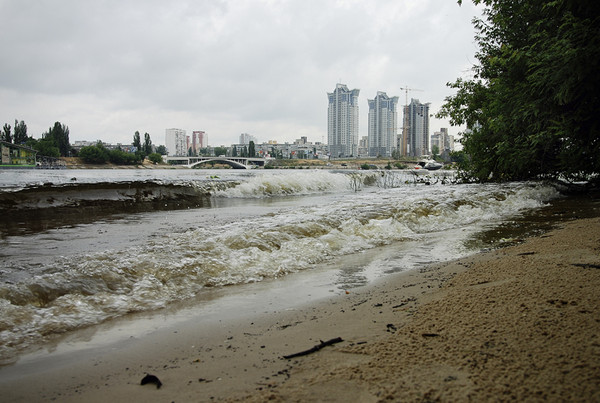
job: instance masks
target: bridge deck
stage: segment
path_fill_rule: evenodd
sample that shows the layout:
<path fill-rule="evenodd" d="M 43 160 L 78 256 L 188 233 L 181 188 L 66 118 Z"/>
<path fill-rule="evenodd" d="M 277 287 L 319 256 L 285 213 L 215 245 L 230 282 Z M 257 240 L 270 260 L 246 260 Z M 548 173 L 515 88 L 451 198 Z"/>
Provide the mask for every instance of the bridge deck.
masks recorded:
<path fill-rule="evenodd" d="M 192 168 L 197 165 L 205 163 L 218 162 L 230 165 L 234 168 L 243 169 L 248 169 L 255 166 L 264 166 L 266 161 L 264 158 L 236 157 L 228 157 L 224 156 L 220 157 L 197 157 L 174 156 L 170 157 L 166 157 L 166 162 L 180 165 L 184 165 Z"/>

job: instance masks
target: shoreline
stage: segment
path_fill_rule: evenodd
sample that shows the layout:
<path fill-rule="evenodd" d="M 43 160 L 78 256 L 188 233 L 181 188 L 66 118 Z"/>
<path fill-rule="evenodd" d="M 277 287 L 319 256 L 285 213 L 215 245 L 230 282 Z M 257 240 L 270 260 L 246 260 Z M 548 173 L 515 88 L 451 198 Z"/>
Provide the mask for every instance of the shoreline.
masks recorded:
<path fill-rule="evenodd" d="M 0 369 L 0 391 L 5 401 L 224 401 L 376 401 L 389 399 L 397 401 L 538 400 L 600 401 L 600 272 L 600 217 L 561 223 L 559 228 L 514 246 L 473 255 L 458 260 L 390 276 L 368 286 L 293 309 L 271 308 L 247 317 L 206 323 L 181 323 L 159 329 L 143 337 L 134 338 L 98 351 L 91 351 L 53 363 L 52 369 L 34 368 L 11 378 Z M 282 356 L 299 352 L 339 336 L 343 341 L 308 355 L 287 360 Z M 163 387 L 139 384 L 147 372 L 160 378 Z"/>

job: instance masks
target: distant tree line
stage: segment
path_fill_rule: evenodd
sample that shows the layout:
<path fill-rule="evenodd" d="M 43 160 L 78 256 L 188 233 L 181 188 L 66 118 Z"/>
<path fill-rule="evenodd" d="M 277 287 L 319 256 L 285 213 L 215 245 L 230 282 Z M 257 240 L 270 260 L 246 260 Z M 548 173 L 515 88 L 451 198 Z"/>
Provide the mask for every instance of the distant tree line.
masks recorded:
<path fill-rule="evenodd" d="M 236 146 L 233 146 L 231 156 L 234 157 L 245 157 L 254 158 L 256 155 L 256 147 L 254 141 L 250 141 L 248 146 L 244 145 L 242 149 L 241 148 L 239 156 L 238 154 L 238 150 Z M 216 155 L 220 155 L 218 154 L 215 152 Z"/>
<path fill-rule="evenodd" d="M 2 130 L 0 140 L 10 143 L 20 145 L 24 145 L 28 139 L 27 132 L 27 127 L 23 120 L 19 122 L 16 118 L 15 121 L 14 132 L 11 132 L 11 127 L 9 124 L 5 123 Z"/>
<path fill-rule="evenodd" d="M 85 163 L 98 164 L 104 164 L 108 162 L 118 165 L 137 165 L 142 163 L 146 157 L 152 162 L 156 164 L 162 161 L 162 156 L 157 152 L 153 152 L 153 145 L 149 134 L 145 132 L 144 139 L 144 144 L 141 143 L 141 137 L 139 131 L 135 131 L 132 144 L 133 148 L 133 152 L 125 152 L 120 148 L 109 150 L 99 140 L 96 145 L 83 147 L 79 152 L 79 156 Z"/>
<path fill-rule="evenodd" d="M 17 145 L 25 146 L 37 150 L 40 156 L 59 158 L 59 157 L 78 156 L 86 163 L 101 164 L 109 162 L 120 165 L 135 165 L 141 163 L 146 157 L 154 163 L 162 162 L 162 155 L 166 155 L 166 148 L 159 145 L 154 153 L 152 142 L 149 134 L 145 132 L 144 141 L 142 145 L 140 133 L 136 131 L 133 138 L 134 153 L 128 152 L 119 149 L 109 150 L 100 141 L 92 146 L 83 147 L 78 152 L 70 146 L 68 126 L 57 122 L 44 133 L 39 140 L 27 135 L 27 126 L 24 121 L 15 120 L 14 130 L 9 124 L 5 123 L 0 134 L 0 140 Z"/>
<path fill-rule="evenodd" d="M 57 122 L 45 132 L 42 135 L 41 139 L 35 139 L 27 135 L 27 126 L 24 121 L 15 120 L 15 125 L 13 130 L 9 124 L 5 123 L 2 130 L 0 140 L 17 145 L 27 146 L 38 151 L 39 154 L 48 157 L 58 157 L 71 155 L 72 151 L 69 140 L 69 128 L 65 125 Z"/>

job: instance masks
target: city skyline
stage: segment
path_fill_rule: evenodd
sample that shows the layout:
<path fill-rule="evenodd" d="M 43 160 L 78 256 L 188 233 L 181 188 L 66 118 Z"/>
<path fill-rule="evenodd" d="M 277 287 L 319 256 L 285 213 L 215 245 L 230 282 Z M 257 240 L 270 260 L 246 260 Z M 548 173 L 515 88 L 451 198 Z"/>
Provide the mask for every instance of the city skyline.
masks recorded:
<path fill-rule="evenodd" d="M 0 50 L 7 56 L 0 66 L 0 120 L 9 124 L 16 119 L 27 122 L 28 134 L 37 138 L 57 121 L 69 126 L 73 140 L 128 143 L 136 131 L 150 134 L 155 143 L 162 143 L 165 128 L 179 127 L 191 132 L 198 129 L 209 133 L 211 145 L 236 143 L 240 133 L 249 133 L 261 141 L 291 142 L 302 136 L 325 143 L 328 129 L 324 94 L 336 81 L 359 87 L 364 95 L 384 89 L 390 94 L 399 94 L 400 88 L 407 86 L 424 90 L 418 95 L 430 101 L 432 114 L 439 110 L 445 97 L 455 92 L 445 85 L 462 76 L 469 76 L 475 52 L 473 17 L 481 15 L 480 8 L 466 1 L 460 6 L 453 1 L 427 0 L 420 2 L 379 0 L 326 2 L 293 0 L 286 2 L 246 1 L 198 2 L 182 0 L 167 3 L 153 0 L 140 3 L 130 0 L 99 2 L 62 1 L 50 3 L 1 0 L 0 19 L 4 33 L 0 38 Z M 367 115 L 361 112 L 359 133 L 367 135 Z M 431 128 L 450 127 L 447 121 L 433 119 Z M 366 112 L 366 102 L 359 105 Z"/>
<path fill-rule="evenodd" d="M 367 106 L 368 132 L 366 136 L 360 132 L 346 135 L 354 140 L 351 153 L 356 154 L 361 138 L 366 137 L 368 141 L 368 153 L 370 157 L 377 156 L 392 156 L 392 151 L 397 150 L 406 155 L 415 156 L 411 148 L 420 150 L 422 156 L 431 152 L 431 136 L 441 131 L 448 137 L 448 128 L 440 128 L 431 134 L 429 107 L 430 103 L 421 104 L 419 99 L 411 98 L 409 105 L 402 105 L 402 111 L 398 115 L 399 100 L 398 96 L 389 97 L 385 91 L 377 91 L 377 95 L 372 99 L 367 99 Z M 203 131 L 193 130 L 193 137 L 187 136 L 187 145 L 195 150 L 209 146 L 248 145 L 251 140 L 257 144 L 277 142 L 273 139 L 264 139 L 260 140 L 255 136 L 247 132 L 240 133 L 237 142 L 213 144 L 207 142 L 208 134 Z M 329 99 L 328 114 L 332 113 L 331 104 L 341 89 L 348 98 L 352 98 L 352 103 L 356 103 L 355 113 L 352 118 L 355 121 L 360 119 L 359 95 L 360 89 L 349 90 L 346 84 L 338 83 L 333 93 L 327 93 Z M 403 151 L 402 140 L 404 124 L 407 124 L 407 150 Z M 183 129 L 166 129 L 166 136 L 169 137 L 169 131 L 178 130 L 182 131 L 184 136 L 187 131 Z M 308 136 L 302 136 L 291 141 L 285 141 L 280 143 L 292 143 L 302 138 L 308 140 Z M 330 129 L 328 126 L 328 140 L 322 144 L 328 144 L 334 138 L 329 135 Z M 202 139 L 198 146 L 194 146 L 197 134 Z M 318 140 L 311 140 L 310 143 L 323 143 Z M 332 124 L 328 117 L 328 125 Z M 420 119 L 415 118 L 420 115 Z"/>

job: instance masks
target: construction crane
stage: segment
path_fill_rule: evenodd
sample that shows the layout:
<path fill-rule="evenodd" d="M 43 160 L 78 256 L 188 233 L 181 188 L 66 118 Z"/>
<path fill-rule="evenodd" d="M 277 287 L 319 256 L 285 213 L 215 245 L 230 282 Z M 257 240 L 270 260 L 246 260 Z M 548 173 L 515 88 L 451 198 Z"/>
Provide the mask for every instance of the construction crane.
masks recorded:
<path fill-rule="evenodd" d="M 406 109 L 408 109 L 408 91 L 425 91 L 423 90 L 414 88 L 410 88 L 406 86 L 399 89 L 405 91 L 405 106 L 404 119 L 402 139 L 401 150 L 401 155 L 406 156 L 407 154 L 408 132 L 409 125 L 408 118 L 408 114 Z"/>
<path fill-rule="evenodd" d="M 407 86 L 403 87 L 401 87 L 400 90 L 405 91 L 405 100 L 406 104 L 404 105 L 408 105 L 408 92 L 411 91 L 424 91 L 424 90 L 412 88 L 410 88 Z"/>

